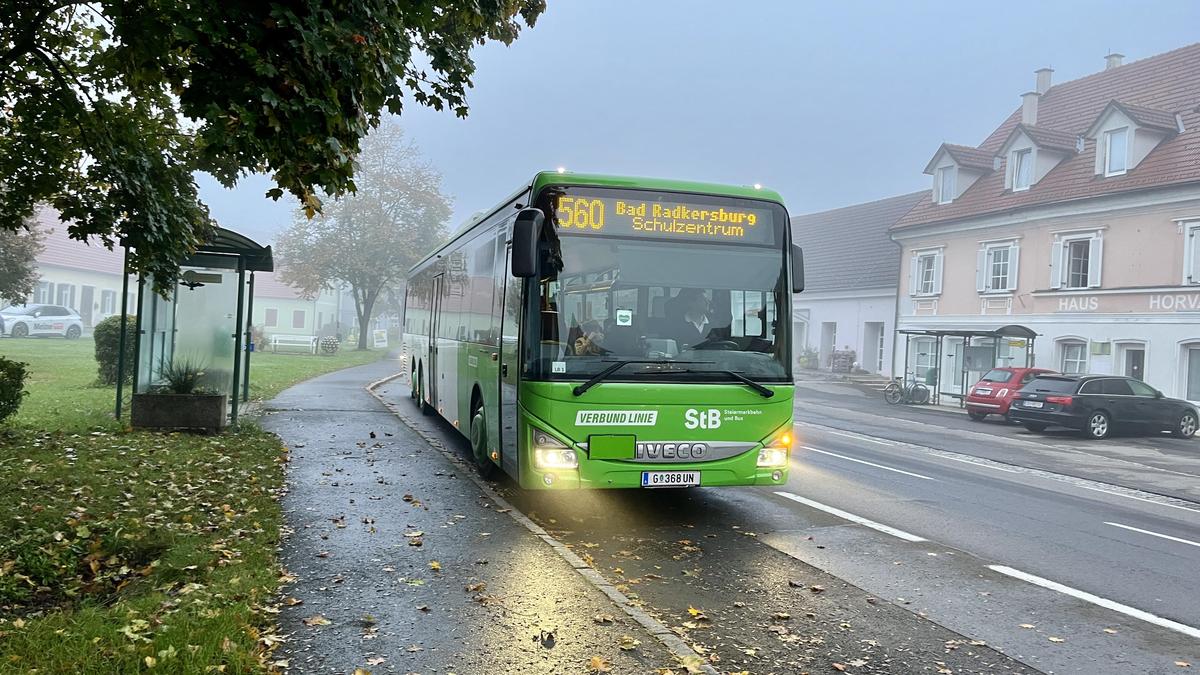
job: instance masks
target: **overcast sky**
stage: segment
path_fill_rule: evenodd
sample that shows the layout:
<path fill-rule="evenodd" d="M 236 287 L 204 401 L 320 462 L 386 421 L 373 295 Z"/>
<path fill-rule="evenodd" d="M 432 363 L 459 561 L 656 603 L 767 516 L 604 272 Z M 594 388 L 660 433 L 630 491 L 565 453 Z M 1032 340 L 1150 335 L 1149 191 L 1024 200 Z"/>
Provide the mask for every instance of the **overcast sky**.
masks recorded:
<path fill-rule="evenodd" d="M 791 0 L 751 2 L 616 0 L 549 0 L 547 13 L 512 46 L 490 45 L 476 49 L 477 72 L 467 120 L 411 105 L 401 119 L 409 135 L 440 170 L 456 210 L 451 226 L 504 198 L 537 171 L 565 165 L 569 170 L 664 177 L 742 184 L 762 183 L 781 192 L 792 214 L 824 210 L 927 188 L 931 181 L 921 170 L 942 141 L 977 145 L 1020 103 L 1019 95 L 1034 88 L 1034 69 L 1051 66 L 1055 84 L 1101 70 L 1108 51 L 1124 53 L 1128 62 L 1196 42 L 1200 3 L 1193 0 L 1098 0 L 1067 2 L 1012 0 L 1001 4 L 970 2 L 803 2 Z M 273 202 L 262 195 L 272 185 L 264 176 L 247 179 L 231 192 L 202 176 L 200 192 L 221 224 L 267 242 L 290 221 L 293 202 Z"/>

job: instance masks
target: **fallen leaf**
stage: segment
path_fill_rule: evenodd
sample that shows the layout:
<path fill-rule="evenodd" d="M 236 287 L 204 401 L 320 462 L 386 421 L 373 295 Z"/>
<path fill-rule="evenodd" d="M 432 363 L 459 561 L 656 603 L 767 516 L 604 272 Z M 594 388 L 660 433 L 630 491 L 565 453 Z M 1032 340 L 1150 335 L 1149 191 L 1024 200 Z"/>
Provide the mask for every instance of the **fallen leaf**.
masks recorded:
<path fill-rule="evenodd" d="M 862 667 L 866 665 L 867 661 L 863 659 L 853 659 L 855 660 L 848 661 L 847 665 L 854 667 Z"/>
<path fill-rule="evenodd" d="M 693 617 L 697 617 L 702 616 L 703 612 L 689 605 L 687 612 Z"/>
<path fill-rule="evenodd" d="M 480 582 L 476 583 L 470 584 L 464 587 L 465 591 L 474 593 L 477 592 L 481 592 L 485 590 L 487 586 L 485 582 Z"/>
<path fill-rule="evenodd" d="M 1047 638 L 1049 639 L 1048 640 L 1054 643 L 1061 643 L 1065 642 L 1065 639 L 1058 637 L 1051 636 Z"/>
<path fill-rule="evenodd" d="M 302 622 L 307 626 L 318 626 L 329 625 L 333 622 L 319 614 L 303 619 Z"/>
<path fill-rule="evenodd" d="M 634 639 L 632 636 L 625 635 L 621 637 L 618 647 L 624 651 L 631 651 L 636 649 L 641 644 L 639 640 Z"/>
<path fill-rule="evenodd" d="M 420 652 L 423 651 L 423 647 L 414 644 L 407 647 L 406 651 L 412 653 Z"/>
<path fill-rule="evenodd" d="M 612 663 L 605 658 L 598 656 L 593 656 L 589 659 L 588 666 L 589 672 L 598 673 L 606 673 L 611 672 Z"/>
<path fill-rule="evenodd" d="M 1175 661 L 1174 664 L 1178 667 L 1185 668 L 1190 667 L 1191 663 L 1184 661 L 1179 660 L 1181 661 Z"/>
<path fill-rule="evenodd" d="M 841 663 L 835 662 L 830 665 L 835 669 L 840 672 L 844 672 L 846 670 L 846 666 Z"/>
<path fill-rule="evenodd" d="M 442 567 L 439 561 L 435 560 L 429 562 L 430 569 L 436 572 L 441 571 Z"/>
<path fill-rule="evenodd" d="M 1118 632 L 1117 630 L 1109 628 L 1106 628 L 1102 631 L 1108 634 L 1117 634 Z"/>
<path fill-rule="evenodd" d="M 773 619 L 777 620 L 781 620 L 785 621 L 790 619 L 791 615 L 786 612 L 777 612 L 773 615 Z"/>
<path fill-rule="evenodd" d="M 1033 624 L 1025 623 L 1021 623 L 1023 624 L 1019 624 L 1019 627 L 1025 629 L 1034 629 L 1036 626 Z"/>
<path fill-rule="evenodd" d="M 357 668 L 353 671 L 353 675 L 371 675 L 370 671 L 363 668 Z"/>
<path fill-rule="evenodd" d="M 284 602 L 288 605 L 291 606 L 299 605 L 303 603 L 303 600 L 293 597 L 287 597 Z"/>
<path fill-rule="evenodd" d="M 825 586 L 817 584 L 813 584 L 815 585 L 810 586 L 810 590 L 815 593 L 825 592 Z"/>
<path fill-rule="evenodd" d="M 428 605 L 421 605 L 417 607 L 418 612 L 419 611 L 425 612 L 429 612 L 431 611 Z"/>
<path fill-rule="evenodd" d="M 374 666 L 382 664 L 386 662 L 386 658 L 382 657 L 374 657 L 372 658 L 368 658 L 366 662 L 369 665 Z"/>
<path fill-rule="evenodd" d="M 593 622 L 597 624 L 610 624 L 614 622 L 613 616 L 605 614 L 604 615 L 598 614 L 593 617 Z"/>

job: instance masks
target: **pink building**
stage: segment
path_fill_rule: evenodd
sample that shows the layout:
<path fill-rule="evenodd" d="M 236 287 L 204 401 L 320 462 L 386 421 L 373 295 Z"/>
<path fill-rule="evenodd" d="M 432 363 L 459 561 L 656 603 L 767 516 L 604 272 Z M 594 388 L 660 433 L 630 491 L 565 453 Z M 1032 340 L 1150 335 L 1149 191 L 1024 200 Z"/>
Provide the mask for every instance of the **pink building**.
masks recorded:
<path fill-rule="evenodd" d="M 1120 54 L 1108 54 L 1104 71 L 1056 85 L 1048 68 L 1036 71 L 1033 90 L 1023 95 L 1021 106 L 978 146 L 942 145 L 924 170 L 933 177 L 933 193 L 892 226 L 891 235 L 903 248 L 897 326 L 900 331 L 987 331 L 1015 323 L 1038 333 L 1033 356 L 1037 365 L 1067 372 L 1118 373 L 1140 378 L 1170 396 L 1200 400 L 1200 43 L 1124 65 Z M 896 373 L 903 371 L 906 346 L 908 369 L 920 378 L 941 372 L 940 390 L 959 395 L 988 364 L 973 362 L 961 339 L 946 338 L 939 354 L 933 338 L 898 336 Z M 995 346 L 999 364 L 1025 365 L 1025 343 L 1019 339 L 1000 339 Z"/>

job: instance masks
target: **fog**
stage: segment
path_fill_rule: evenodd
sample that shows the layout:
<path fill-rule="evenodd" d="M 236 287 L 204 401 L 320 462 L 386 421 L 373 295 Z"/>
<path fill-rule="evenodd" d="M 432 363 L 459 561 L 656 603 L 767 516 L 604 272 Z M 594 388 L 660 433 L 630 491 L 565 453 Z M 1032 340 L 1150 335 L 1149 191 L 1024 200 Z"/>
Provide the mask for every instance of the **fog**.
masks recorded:
<path fill-rule="evenodd" d="M 751 5 L 710 2 L 551 2 L 545 15 L 512 46 L 490 45 L 476 49 L 477 71 L 467 120 L 410 105 L 401 120 L 409 136 L 444 174 L 446 190 L 455 198 L 452 225 L 503 198 L 538 170 L 563 166 L 571 170 L 679 178 L 739 184 L 761 183 L 782 192 L 792 213 L 813 212 L 925 188 L 931 180 L 920 172 L 942 141 L 976 145 L 992 130 L 1034 85 L 1034 69 L 1051 66 L 1056 84 L 1100 71 L 1109 50 L 1124 53 L 1125 63 L 1195 42 L 1200 4 L 1186 1 L 1129 3 L 1106 0 L 1084 3 L 1009 2 L 1001 6 L 977 3 L 832 3 L 762 2 Z M 230 192 L 201 176 L 202 195 L 222 225 L 268 241 L 289 222 L 294 201 L 263 198 L 270 180 L 255 175 Z"/>

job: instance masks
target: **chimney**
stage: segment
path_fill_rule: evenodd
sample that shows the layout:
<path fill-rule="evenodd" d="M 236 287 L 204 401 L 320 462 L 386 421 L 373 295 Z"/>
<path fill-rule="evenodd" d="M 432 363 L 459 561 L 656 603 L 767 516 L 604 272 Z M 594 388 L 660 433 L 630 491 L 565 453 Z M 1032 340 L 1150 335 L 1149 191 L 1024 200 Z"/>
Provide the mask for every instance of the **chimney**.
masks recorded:
<path fill-rule="evenodd" d="M 1051 86 L 1051 77 L 1053 72 L 1052 68 L 1047 67 L 1035 70 L 1036 80 L 1036 85 L 1035 89 L 1038 94 L 1044 94 Z"/>
<path fill-rule="evenodd" d="M 1122 65 L 1124 55 L 1119 53 L 1112 52 L 1105 56 L 1106 63 L 1105 70 L 1113 69 Z"/>
<path fill-rule="evenodd" d="M 1022 94 L 1021 123 L 1027 125 L 1036 125 L 1037 121 L 1037 111 L 1040 95 L 1037 91 L 1033 91 Z"/>

